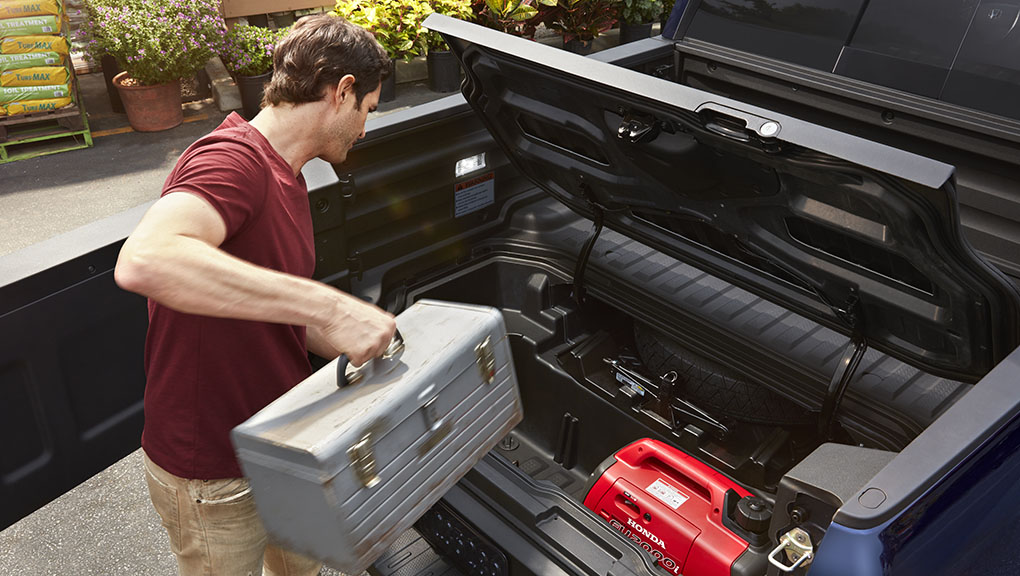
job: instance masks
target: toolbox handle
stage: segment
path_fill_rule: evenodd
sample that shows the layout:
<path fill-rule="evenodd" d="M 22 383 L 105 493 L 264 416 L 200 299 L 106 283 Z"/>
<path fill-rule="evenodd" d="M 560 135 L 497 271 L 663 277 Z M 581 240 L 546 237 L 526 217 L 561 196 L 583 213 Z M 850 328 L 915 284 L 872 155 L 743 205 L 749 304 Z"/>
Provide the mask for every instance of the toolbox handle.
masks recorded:
<path fill-rule="evenodd" d="M 346 370 L 350 362 L 349 357 L 345 354 L 341 354 L 338 359 L 337 368 L 336 380 L 338 388 L 343 388 L 349 385 L 346 374 Z"/>
<path fill-rule="evenodd" d="M 349 381 L 345 371 L 350 363 L 349 357 L 345 354 L 341 354 L 337 360 L 337 367 L 336 382 L 338 388 L 343 388 L 356 383 L 360 380 L 360 375 L 352 380 L 354 381 Z M 388 347 L 381 357 L 387 359 L 399 355 L 404 350 L 404 340 L 398 329 L 396 329 Z"/>

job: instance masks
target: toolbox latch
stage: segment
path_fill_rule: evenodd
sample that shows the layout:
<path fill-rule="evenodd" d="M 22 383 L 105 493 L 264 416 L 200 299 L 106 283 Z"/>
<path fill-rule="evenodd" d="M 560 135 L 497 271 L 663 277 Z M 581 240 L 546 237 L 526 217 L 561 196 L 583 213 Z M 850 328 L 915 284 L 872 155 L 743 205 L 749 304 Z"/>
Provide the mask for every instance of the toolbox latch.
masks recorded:
<path fill-rule="evenodd" d="M 376 472 L 376 463 L 372 449 L 371 434 L 366 434 L 361 440 L 348 449 L 348 455 L 354 470 L 360 482 L 367 488 L 372 488 L 380 482 L 380 479 Z"/>
<path fill-rule="evenodd" d="M 479 344 L 475 349 L 478 365 L 483 381 L 488 384 L 494 383 L 496 370 L 495 360 L 490 337 L 486 337 L 484 341 Z"/>
<path fill-rule="evenodd" d="M 436 405 L 437 397 L 433 397 L 427 402 L 422 407 L 425 418 L 426 426 L 426 432 L 425 439 L 419 449 L 421 457 L 423 457 L 449 435 L 452 427 L 449 419 L 442 417 Z"/>

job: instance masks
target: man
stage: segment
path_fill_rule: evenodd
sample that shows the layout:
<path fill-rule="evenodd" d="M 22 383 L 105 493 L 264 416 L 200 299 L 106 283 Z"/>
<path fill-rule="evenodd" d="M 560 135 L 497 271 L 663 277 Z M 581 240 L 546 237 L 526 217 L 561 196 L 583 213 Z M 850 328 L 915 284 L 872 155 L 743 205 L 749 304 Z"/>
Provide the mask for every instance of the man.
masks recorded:
<path fill-rule="evenodd" d="M 114 275 L 121 288 L 149 297 L 149 324 L 145 357 L 147 377 L 142 445 L 150 497 L 168 532 L 181 574 L 247 575 L 263 573 L 278 575 L 318 574 L 319 563 L 269 544 L 230 442 L 229 431 L 311 373 L 307 350 L 329 359 L 345 352 L 355 366 L 382 354 L 396 330 L 390 314 L 327 285 L 310 280 L 314 265 L 312 226 L 302 166 L 314 157 L 338 164 L 363 134 L 366 117 L 376 106 L 389 59 L 369 32 L 338 18 L 325 15 L 302 19 L 275 50 L 273 79 L 265 88 L 264 109 L 249 123 L 232 113 L 217 129 L 187 149 L 167 179 L 160 197 L 124 244 Z"/>

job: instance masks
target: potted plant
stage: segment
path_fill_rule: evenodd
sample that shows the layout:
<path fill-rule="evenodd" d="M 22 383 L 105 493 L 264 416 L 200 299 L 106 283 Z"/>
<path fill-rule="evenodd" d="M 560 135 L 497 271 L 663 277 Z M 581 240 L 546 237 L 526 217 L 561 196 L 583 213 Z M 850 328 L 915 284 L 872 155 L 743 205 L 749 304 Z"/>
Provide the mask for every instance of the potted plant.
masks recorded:
<path fill-rule="evenodd" d="M 618 0 L 617 9 L 620 16 L 620 45 L 645 38 L 649 38 L 651 34 L 652 24 L 660 18 L 663 11 L 663 0 Z"/>
<path fill-rule="evenodd" d="M 426 33 L 428 82 L 431 90 L 437 92 L 453 92 L 460 88 L 460 68 L 458 60 L 440 34 L 430 31 Z M 468 21 L 474 20 L 474 13 L 472 9 L 471 0 L 431 0 L 431 8 L 433 12 Z"/>
<path fill-rule="evenodd" d="M 334 10 L 335 14 L 372 32 L 377 40 L 391 58 L 391 66 L 390 73 L 384 82 L 380 100 L 386 102 L 395 99 L 395 61 L 401 59 L 410 62 L 414 57 L 424 55 L 427 50 L 426 34 L 420 23 L 433 11 L 427 1 L 420 0 L 338 0 Z"/>
<path fill-rule="evenodd" d="M 193 77 L 220 48 L 226 29 L 218 8 L 218 0 L 85 0 L 87 17 L 81 28 L 85 42 L 84 48 L 89 58 L 97 62 L 106 54 L 113 57 L 122 70 L 114 79 L 131 126 L 137 131 L 155 131 L 169 129 L 182 123 L 180 79 Z"/>
<path fill-rule="evenodd" d="M 610 29 L 616 22 L 616 7 L 612 0 L 558 0 L 557 5 L 548 9 L 543 19 L 547 27 L 561 34 L 564 41 L 564 46 L 567 50 L 580 54 L 587 54 L 591 52 L 593 41 L 602 33 Z"/>
<path fill-rule="evenodd" d="M 226 35 L 220 56 L 225 66 L 234 78 L 240 92 L 242 103 L 242 115 L 249 121 L 260 111 L 264 85 L 271 79 L 273 66 L 273 52 L 277 43 L 290 30 L 286 28 L 275 30 L 256 26 L 236 24 Z"/>
<path fill-rule="evenodd" d="M 557 5 L 557 0 L 474 0 L 473 7 L 473 12 L 477 15 L 478 21 L 487 27 L 520 37 L 533 38 L 537 27 L 542 20 L 542 10 L 546 7 L 553 7 Z"/>

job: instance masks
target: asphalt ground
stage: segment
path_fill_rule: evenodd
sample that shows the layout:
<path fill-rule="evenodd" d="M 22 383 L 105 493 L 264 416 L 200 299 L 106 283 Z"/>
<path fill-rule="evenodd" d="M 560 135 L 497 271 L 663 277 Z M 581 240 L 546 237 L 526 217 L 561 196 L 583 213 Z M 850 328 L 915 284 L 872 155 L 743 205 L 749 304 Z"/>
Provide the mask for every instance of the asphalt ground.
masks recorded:
<path fill-rule="evenodd" d="M 94 141 L 93 147 L 0 164 L 0 255 L 8 254 L 90 223 L 155 200 L 179 155 L 195 140 L 215 128 L 230 111 L 220 111 L 212 98 L 184 104 L 184 124 L 171 130 L 154 133 L 132 132 L 125 115 L 113 113 L 101 72 L 79 75 L 80 87 Z M 79 575 L 83 576 L 164 575 L 177 574 L 166 534 L 149 502 L 139 450 L 0 533 L 0 576 Z M 381 104 L 371 118 L 445 96 L 428 90 L 423 82 L 398 84 L 396 100 Z M 323 576 L 337 576 L 339 572 L 326 568 Z"/>

